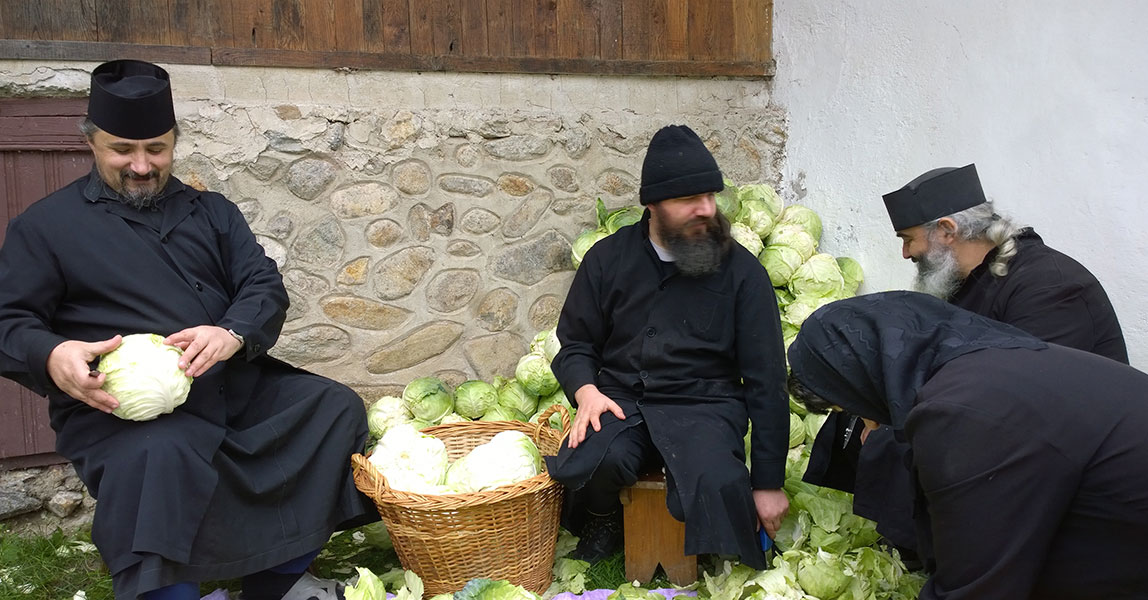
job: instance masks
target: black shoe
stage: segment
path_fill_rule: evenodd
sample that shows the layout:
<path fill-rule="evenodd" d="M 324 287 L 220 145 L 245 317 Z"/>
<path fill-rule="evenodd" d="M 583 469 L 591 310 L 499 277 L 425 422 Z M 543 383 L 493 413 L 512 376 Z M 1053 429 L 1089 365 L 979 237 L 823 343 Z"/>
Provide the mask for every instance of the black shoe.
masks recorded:
<path fill-rule="evenodd" d="M 574 559 L 582 560 L 592 563 L 598 562 L 611 556 L 622 550 L 623 542 L 623 530 L 620 511 L 605 515 L 590 514 L 583 525 L 578 545 L 571 555 Z"/>

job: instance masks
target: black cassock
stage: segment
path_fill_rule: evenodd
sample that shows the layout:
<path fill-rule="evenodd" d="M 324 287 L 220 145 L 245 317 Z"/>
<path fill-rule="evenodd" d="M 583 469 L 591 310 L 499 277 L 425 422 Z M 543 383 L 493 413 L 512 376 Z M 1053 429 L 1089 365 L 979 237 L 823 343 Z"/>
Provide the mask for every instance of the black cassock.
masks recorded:
<path fill-rule="evenodd" d="M 1143 568 L 1144 541 L 1148 536 L 1148 456 L 1148 374 L 1091 353 L 1042 342 L 1021 331 L 920 294 L 893 291 L 836 302 L 811 315 L 788 351 L 794 375 L 820 397 L 859 416 L 894 425 L 908 442 L 921 531 L 935 554 L 936 570 L 921 593 L 921 599 L 973 600 L 1017 599 L 1079 600 L 1148 598 L 1148 570 Z"/>
<path fill-rule="evenodd" d="M 1043 340 L 1094 353 L 1127 364 L 1128 360 L 1126 346 L 1116 314 L 1102 285 L 1087 269 L 1071 258 L 1047 246 L 1031 228 L 1025 228 L 1017 238 L 1018 252 L 1008 263 L 1009 271 L 1003 278 L 992 275 L 988 267 L 999 251 L 993 249 L 965 280 L 950 302 L 964 309 L 1014 326 Z M 814 448 L 805 480 L 855 493 L 854 511 L 878 522 L 878 531 L 900 547 L 914 548 L 916 537 L 911 513 L 912 492 L 905 464 L 906 445 L 896 440 L 891 428 L 884 427 L 870 435 L 863 448 L 858 449 L 856 437 L 848 449 L 842 442 L 852 417 L 836 413 L 830 416 Z"/>
<path fill-rule="evenodd" d="M 666 466 L 670 506 L 676 493 L 686 522 L 685 553 L 739 554 L 745 563 L 763 569 L 764 559 L 755 534 L 757 519 L 751 489 L 778 489 L 783 485 L 788 436 L 788 415 L 783 348 L 776 300 L 767 273 L 750 253 L 735 242 L 718 273 L 696 279 L 680 275 L 672 264 L 661 261 L 648 240 L 648 212 L 639 223 L 620 230 L 591 248 L 576 274 L 556 329 L 563 347 L 552 364 L 557 378 L 571 398 L 580 386 L 591 383 L 622 406 L 628 417 L 624 422 L 604 413 L 600 433 L 589 429 L 587 439 L 574 450 L 564 445 L 551 468 L 553 476 L 575 491 L 585 484 L 601 461 L 611 441 L 623 429 L 644 422 Z M 745 466 L 744 438 L 748 422 L 752 420 L 751 473 Z"/>
<path fill-rule="evenodd" d="M 156 210 L 140 211 L 117 202 L 94 172 L 36 203 L 11 222 L 0 256 L 0 373 L 47 397 L 59 453 L 72 461 L 97 503 L 92 537 L 114 577 L 117 598 L 126 598 L 176 582 L 232 578 L 271 567 L 321 547 L 336 528 L 367 522 L 378 517 L 369 501 L 356 490 L 350 475 L 349 455 L 361 450 L 367 434 L 363 403 L 351 389 L 266 356 L 284 321 L 287 298 L 276 264 L 265 255 L 236 206 L 218 194 L 193 190 L 172 177 Z M 187 402 L 172 413 L 147 422 L 124 421 L 69 398 L 53 385 L 45 370 L 48 353 L 63 340 L 97 341 L 133 333 L 169 334 L 204 323 L 232 329 L 246 338 L 243 351 L 194 380 Z"/>

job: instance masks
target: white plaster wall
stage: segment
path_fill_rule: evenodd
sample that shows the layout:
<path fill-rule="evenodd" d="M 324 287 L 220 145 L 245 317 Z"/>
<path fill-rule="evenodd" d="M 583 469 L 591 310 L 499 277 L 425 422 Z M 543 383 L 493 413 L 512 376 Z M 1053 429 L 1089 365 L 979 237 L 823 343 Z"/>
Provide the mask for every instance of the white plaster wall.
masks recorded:
<path fill-rule="evenodd" d="M 826 250 L 856 257 L 867 270 L 866 292 L 911 286 L 913 265 L 903 260 L 880 198 L 930 168 L 975 163 L 987 193 L 1001 212 L 1037 229 L 1049 245 L 1077 258 L 1101 280 L 1116 307 L 1134 366 L 1148 369 L 1148 205 L 1141 196 L 1148 187 L 1148 35 L 1148 3 L 1132 0 L 1081 2 L 1074 0 L 929 0 L 913 2 L 890 0 L 781 0 L 775 3 L 774 52 L 778 63 L 773 99 L 789 111 L 785 193 L 789 201 L 798 197 L 821 214 L 828 226 Z"/>

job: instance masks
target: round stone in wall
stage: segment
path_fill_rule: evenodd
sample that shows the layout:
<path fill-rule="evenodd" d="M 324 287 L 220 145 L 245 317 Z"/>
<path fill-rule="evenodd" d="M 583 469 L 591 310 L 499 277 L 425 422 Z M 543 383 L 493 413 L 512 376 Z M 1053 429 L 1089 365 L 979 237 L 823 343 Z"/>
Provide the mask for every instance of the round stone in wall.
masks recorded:
<path fill-rule="evenodd" d="M 604 192 L 617 197 L 621 197 L 632 198 L 638 189 L 638 184 L 636 179 L 630 174 L 620 170 L 614 169 L 609 169 L 600 174 L 596 181 L 598 187 Z"/>
<path fill-rule="evenodd" d="M 271 352 L 275 357 L 286 362 L 297 365 L 328 361 L 347 356 L 351 348 L 350 337 L 348 333 L 337 327 L 329 325 L 313 325 L 297 330 L 283 333 Z"/>
<path fill-rule="evenodd" d="M 262 181 L 266 181 L 272 178 L 282 164 L 282 161 L 268 156 L 259 156 L 254 163 L 248 164 L 248 171 L 252 173 L 256 178 Z"/>
<path fill-rule="evenodd" d="M 291 250 L 292 258 L 306 265 L 318 267 L 332 267 L 338 263 L 341 258 L 346 239 L 339 221 L 333 217 L 328 217 L 317 224 L 302 232 L 292 245 Z"/>
<path fill-rule="evenodd" d="M 584 128 L 567 129 L 563 142 L 567 155 L 572 159 L 580 159 L 590 150 L 592 141 L 591 135 Z"/>
<path fill-rule="evenodd" d="M 482 177 L 456 174 L 449 174 L 440 176 L 438 186 L 445 191 L 475 197 L 483 197 L 488 195 L 494 191 L 495 185 L 493 181 Z"/>
<path fill-rule="evenodd" d="M 545 157 L 551 147 L 551 140 L 535 135 L 519 135 L 485 142 L 485 150 L 490 156 L 500 159 L 512 161 L 526 161 Z"/>
<path fill-rule="evenodd" d="M 555 230 L 550 230 L 525 242 L 509 246 L 488 260 L 487 271 L 502 279 L 516 282 L 525 285 L 534 285 L 550 274 L 572 270 L 571 246 L 568 240 Z"/>
<path fill-rule="evenodd" d="M 466 306 L 477 293 L 481 279 L 479 273 L 473 269 L 446 269 L 435 275 L 428 284 L 426 290 L 426 296 L 427 306 L 433 310 L 443 313 L 449 313 L 454 312 Z"/>
<path fill-rule="evenodd" d="M 412 313 L 408 310 L 403 308 L 378 302 L 367 298 L 349 295 L 339 295 L 324 297 L 320 302 L 324 314 L 329 318 L 337 322 L 357 328 L 372 330 L 388 330 L 398 328 L 407 321 Z"/>
<path fill-rule="evenodd" d="M 415 366 L 448 350 L 462 335 L 464 328 L 461 324 L 449 321 L 436 321 L 424 325 L 410 332 L 398 339 L 376 350 L 367 358 L 366 365 L 368 372 L 375 374 L 384 374 Z"/>
<path fill-rule="evenodd" d="M 521 202 L 519 206 L 504 221 L 502 229 L 503 235 L 509 238 L 516 238 L 521 237 L 530 231 L 539 221 L 553 201 L 553 194 L 548 190 L 542 189 L 532 194 Z"/>
<path fill-rule="evenodd" d="M 289 305 L 286 311 L 285 320 L 288 322 L 296 320 L 307 315 L 309 311 L 309 307 L 305 298 L 292 288 L 288 287 L 287 292 Z"/>
<path fill-rule="evenodd" d="M 267 236 L 260 235 L 256 235 L 256 240 L 263 248 L 266 255 L 270 258 L 275 261 L 277 266 L 282 270 L 286 265 L 288 254 L 287 248 L 282 243 L 275 239 Z"/>
<path fill-rule="evenodd" d="M 450 389 L 456 388 L 462 383 L 469 379 L 469 375 L 463 371 L 452 369 L 445 369 L 433 373 L 433 376 L 439 379 Z"/>
<path fill-rule="evenodd" d="M 289 290 L 294 290 L 305 297 L 317 297 L 326 293 L 330 288 L 328 281 L 321 277 L 300 269 L 291 269 L 283 272 L 283 277 L 285 285 Z"/>
<path fill-rule="evenodd" d="M 410 294 L 426 274 L 435 261 L 435 251 L 428 247 L 410 247 L 398 251 L 381 260 L 375 267 L 373 279 L 376 295 L 383 300 L 392 300 L 404 297 Z"/>
<path fill-rule="evenodd" d="M 535 189 L 536 185 L 529 177 L 515 173 L 505 173 L 498 178 L 497 183 L 499 189 L 510 196 L 521 197 L 526 195 Z"/>
<path fill-rule="evenodd" d="M 407 222 L 409 231 L 413 239 L 424 242 L 430 240 L 430 224 L 429 219 L 430 209 L 426 204 L 418 203 L 409 210 Z"/>
<path fill-rule="evenodd" d="M 364 182 L 340 189 L 331 194 L 330 205 L 334 213 L 344 219 L 348 219 L 371 215 L 376 215 L 384 213 L 393 208 L 398 202 L 398 196 L 394 189 L 388 185 L 375 182 Z"/>
<path fill-rule="evenodd" d="M 425 193 L 430 189 L 431 181 L 431 175 L 429 167 L 423 162 L 419 160 L 408 160 L 395 165 L 393 172 L 393 182 L 396 188 L 404 194 L 413 195 L 420 195 Z"/>
<path fill-rule="evenodd" d="M 556 214 L 561 215 L 565 215 L 576 214 L 582 216 L 589 227 L 596 226 L 595 199 L 588 195 L 582 195 L 571 197 L 560 197 L 555 199 L 551 206 L 551 210 Z"/>
<path fill-rule="evenodd" d="M 345 264 L 340 270 L 336 279 L 337 283 L 348 285 L 360 285 L 366 282 L 369 265 L 369 257 L 364 256 L 355 259 Z"/>
<path fill-rule="evenodd" d="M 528 312 L 528 317 L 531 327 L 536 331 L 541 331 L 556 326 L 564 303 L 564 299 L 551 294 L 542 295 L 532 303 Z"/>
<path fill-rule="evenodd" d="M 562 165 L 558 165 L 550 168 L 547 172 L 551 183 L 554 187 L 560 190 L 571 193 L 577 192 L 579 188 L 576 170 L 571 167 Z"/>
<path fill-rule="evenodd" d="M 289 237 L 294 229 L 294 221 L 291 213 L 284 211 L 280 211 L 272 217 L 268 222 L 267 228 L 269 234 L 277 238 L 282 239 Z"/>
<path fill-rule="evenodd" d="M 496 376 L 512 378 L 518 361 L 527 351 L 529 345 L 521 337 L 511 332 L 501 332 L 468 340 L 463 343 L 463 351 L 466 358 L 479 379 L 490 382 Z"/>
<path fill-rule="evenodd" d="M 369 243 L 373 246 L 380 248 L 391 246 L 401 239 L 403 234 L 403 227 L 398 223 L 389 219 L 382 219 L 374 221 L 368 225 L 366 234 Z"/>
<path fill-rule="evenodd" d="M 305 200 L 313 200 L 320 194 L 335 177 L 335 166 L 328 161 L 312 158 L 303 158 L 292 163 L 288 170 L 286 183 L 289 190 L 297 196 Z"/>
<path fill-rule="evenodd" d="M 481 301 L 477 310 L 477 318 L 479 325 L 490 331 L 502 331 L 512 326 L 515 322 L 519 301 L 518 296 L 508 288 L 503 287 L 488 292 Z"/>
<path fill-rule="evenodd" d="M 498 215 L 488 210 L 481 208 L 472 208 L 463 215 L 460 225 L 463 231 L 475 235 L 487 234 L 497 228 L 501 220 Z"/>
<path fill-rule="evenodd" d="M 254 223 L 258 218 L 261 213 L 261 206 L 259 202 L 252 198 L 247 198 L 235 203 L 248 224 Z"/>
<path fill-rule="evenodd" d="M 474 144 L 463 144 L 456 149 L 455 153 L 455 157 L 460 166 L 467 167 L 473 167 L 476 163 L 480 155 L 479 149 Z"/>
<path fill-rule="evenodd" d="M 468 240 L 452 240 L 447 246 L 447 252 L 452 256 L 463 258 L 473 257 L 482 253 L 481 248 L 476 244 Z"/>

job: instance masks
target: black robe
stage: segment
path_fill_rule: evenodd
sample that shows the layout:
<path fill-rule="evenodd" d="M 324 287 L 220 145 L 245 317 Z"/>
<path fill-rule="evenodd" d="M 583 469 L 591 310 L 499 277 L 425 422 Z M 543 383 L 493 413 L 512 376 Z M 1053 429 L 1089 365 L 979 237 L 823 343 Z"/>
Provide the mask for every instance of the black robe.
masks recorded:
<path fill-rule="evenodd" d="M 715 553 L 740 555 L 744 563 L 763 569 L 765 560 L 755 534 L 758 521 L 750 490 L 782 488 L 788 439 L 787 397 L 784 391 L 785 363 L 779 316 L 768 273 L 749 252 L 734 242 L 718 273 L 696 279 L 680 275 L 674 266 L 659 259 L 648 238 L 649 213 L 637 224 L 625 227 L 594 245 L 586 254 L 569 291 L 556 331 L 562 346 L 551 367 L 570 397 L 583 385 L 592 383 L 626 410 L 626 421 L 604 413 L 601 432 L 588 431 L 588 438 L 574 450 L 564 445 L 553 464 L 552 475 L 574 490 L 583 486 L 597 467 L 612 439 L 623 429 L 645 422 L 667 469 L 668 488 L 677 493 L 686 522 L 685 554 Z M 748 421 L 752 421 L 751 472 L 746 470 L 744 442 Z"/>
<path fill-rule="evenodd" d="M 1016 329 L 981 317 L 921 294 L 894 291 L 835 302 L 810 316 L 789 351 L 794 376 L 825 400 L 863 417 L 890 424 L 905 435 L 924 524 L 922 534 L 931 535 L 937 569 L 922 591 L 921 599 L 1040 600 L 1132 599 L 1148 597 L 1148 570 L 1143 569 L 1143 541 L 1148 538 L 1148 463 L 1148 374 L 1097 355 L 1040 341 Z"/>
<path fill-rule="evenodd" d="M 973 312 L 1017 327 L 1043 340 L 1094 353 L 1127 364 L 1128 356 L 1120 325 L 1107 294 L 1099 282 L 1087 269 L 1071 258 L 1047 246 L 1031 228 L 1025 228 L 1017 238 L 1018 252 L 1008 263 L 1008 273 L 1001 278 L 990 273 L 988 267 L 999 251 L 993 248 L 965 280 L 949 302 Z M 853 492 L 855 513 L 878 522 L 878 532 L 902 548 L 914 548 L 916 538 L 911 514 L 912 490 L 904 465 L 907 446 L 895 439 L 893 431 L 886 427 L 871 434 L 863 448 L 850 452 L 838 445 L 831 450 L 833 433 L 840 439 L 840 431 L 851 420 L 846 415 L 834 414 L 826 422 L 823 440 L 817 440 L 805 480 Z"/>
<path fill-rule="evenodd" d="M 72 462 L 97 503 L 92 537 L 114 577 L 117 598 L 128 598 L 176 582 L 232 578 L 271 567 L 321 547 L 335 528 L 377 518 L 377 512 L 355 488 L 350 476 L 349 455 L 361 449 L 366 437 L 364 404 L 351 389 L 267 357 L 284 321 L 287 298 L 277 267 L 263 252 L 236 206 L 218 194 L 193 190 L 172 177 L 156 211 L 139 211 L 118 202 L 94 172 L 36 203 L 11 222 L 0 255 L 0 373 L 49 398 L 51 425 L 57 433 L 57 451 Z M 203 323 L 229 328 L 246 337 L 245 350 L 195 379 L 185 405 L 148 423 L 125 421 L 72 399 L 55 387 L 46 371 L 47 355 L 64 340 L 99 341 L 118 334 L 151 333 L 166 335 Z"/>

